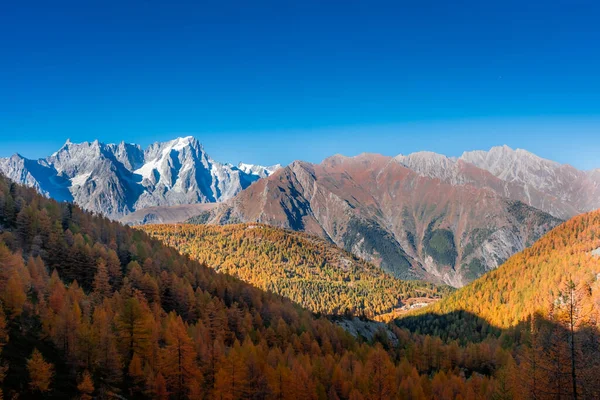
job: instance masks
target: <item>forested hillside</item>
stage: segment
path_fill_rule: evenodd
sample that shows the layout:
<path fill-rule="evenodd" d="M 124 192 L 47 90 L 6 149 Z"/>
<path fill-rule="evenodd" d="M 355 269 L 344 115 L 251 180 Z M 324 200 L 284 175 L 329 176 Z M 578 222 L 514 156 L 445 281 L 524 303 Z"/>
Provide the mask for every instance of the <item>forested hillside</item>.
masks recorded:
<path fill-rule="evenodd" d="M 260 224 L 246 224 L 222 226 L 180 224 L 176 225 L 150 225 L 139 227 L 145 232 L 195 259 L 219 271 L 231 274 L 257 287 L 286 297 L 313 311 L 332 315 L 350 313 L 372 317 L 401 307 L 406 299 L 423 298 L 437 299 L 451 291 L 450 287 L 415 281 L 402 281 L 384 273 L 381 269 L 315 236 Z"/>
<path fill-rule="evenodd" d="M 470 312 L 484 319 L 493 325 L 502 328 L 513 327 L 537 311 L 548 315 L 568 290 L 568 284 L 571 280 L 576 286 L 582 307 L 600 307 L 600 285 L 598 278 L 600 271 L 600 254 L 593 251 L 600 248 L 600 210 L 575 217 L 550 232 L 531 247 L 515 255 L 500 267 L 427 309 L 428 313 L 447 313 L 459 310 Z"/>
<path fill-rule="evenodd" d="M 513 347 L 516 362 L 513 379 L 521 389 L 520 395 L 535 399 L 557 399 L 600 398 L 600 290 L 600 210 L 575 217 L 551 231 L 531 247 L 511 257 L 505 264 L 426 309 L 418 310 L 397 321 L 397 325 L 422 334 L 431 334 L 449 342 L 457 339 L 462 343 L 484 341 L 492 337 L 501 337 L 506 348 Z"/>
<path fill-rule="evenodd" d="M 378 344 L 360 343 L 325 318 L 317 318 L 282 297 L 261 291 L 228 275 L 218 273 L 151 238 L 144 233 L 84 212 L 76 206 L 43 198 L 35 192 L 0 177 L 0 335 L 3 395 L 7 398 L 95 398 L 222 399 L 368 399 L 409 398 L 421 399 L 488 398 L 502 391 L 502 368 L 510 358 L 510 352 L 503 350 L 496 339 L 459 348 L 457 342 L 444 344 L 438 339 L 410 334 L 397 328 L 392 328 L 400 340 L 398 346 L 391 346 L 385 335 L 379 335 Z"/>

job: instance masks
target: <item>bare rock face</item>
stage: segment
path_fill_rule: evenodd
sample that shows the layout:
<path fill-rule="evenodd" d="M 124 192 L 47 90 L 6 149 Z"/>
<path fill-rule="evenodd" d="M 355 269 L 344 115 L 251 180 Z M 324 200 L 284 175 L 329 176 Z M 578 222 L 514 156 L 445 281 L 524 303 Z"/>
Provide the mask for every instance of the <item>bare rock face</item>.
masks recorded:
<path fill-rule="evenodd" d="M 337 325 L 356 338 L 362 338 L 368 341 L 372 341 L 376 334 L 381 333 L 386 335 L 390 343 L 395 346 L 398 345 L 399 341 L 398 337 L 392 331 L 386 323 L 369 320 L 363 320 L 355 317 L 351 319 L 342 318 L 334 321 Z"/>
<path fill-rule="evenodd" d="M 364 154 L 356 157 L 333 156 L 318 165 L 302 162 L 295 162 L 253 185 L 236 196 L 197 218 L 196 221 L 223 224 L 233 222 L 260 222 L 320 235 L 359 256 L 375 263 L 388 272 L 401 279 L 421 279 L 461 286 L 497 266 L 513 254 L 523 249 L 559 223 L 559 219 L 525 204 L 505 197 L 483 183 L 471 184 L 479 174 L 492 183 L 502 186 L 495 176 L 470 164 L 435 155 L 424 154 L 395 158 L 372 154 Z"/>
<path fill-rule="evenodd" d="M 520 193 L 509 191 L 506 197 L 519 196 L 525 196 L 524 200 L 530 205 L 548 212 L 560 218 L 569 218 L 577 214 L 600 208 L 600 173 L 596 170 L 587 172 L 578 170 L 571 166 L 544 159 L 522 149 L 513 150 L 507 146 L 495 147 L 488 151 L 475 151 L 463 153 L 460 159 L 489 172 L 503 181 L 519 189 Z"/>
<path fill-rule="evenodd" d="M 18 154 L 16 154 L 9 158 L 0 158 L 0 171 L 12 180 L 34 188 L 47 197 L 51 197 L 59 201 L 73 201 L 72 195 L 68 189 L 70 182 L 63 177 L 57 176 L 56 171 L 43 163 L 26 159 Z"/>
<path fill-rule="evenodd" d="M 104 144 L 97 141 L 77 144 L 67 141 L 64 146 L 48 158 L 37 160 L 28 160 L 18 155 L 0 160 L 0 171 L 11 179 L 35 188 L 41 193 L 61 201 L 73 201 L 88 210 L 103 214 L 111 218 L 116 219 L 140 209 L 148 207 L 217 202 L 231 198 L 258 179 L 269 175 L 279 167 L 268 168 L 244 164 L 244 169 L 215 161 L 207 155 L 198 141 L 191 136 L 162 143 L 154 143 L 145 150 L 134 144 Z"/>

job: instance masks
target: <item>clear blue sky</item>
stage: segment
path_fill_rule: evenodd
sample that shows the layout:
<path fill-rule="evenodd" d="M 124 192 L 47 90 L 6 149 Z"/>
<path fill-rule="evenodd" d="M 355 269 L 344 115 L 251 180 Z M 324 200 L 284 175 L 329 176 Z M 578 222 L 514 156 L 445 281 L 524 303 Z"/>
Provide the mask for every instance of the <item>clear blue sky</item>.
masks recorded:
<path fill-rule="evenodd" d="M 600 167 L 600 4 L 596 1 L 334 1 L 113 1 L 21 1 L 4 1 L 0 7 L 0 157 L 18 152 L 31 158 L 53 153 L 65 140 L 148 143 L 190 133 L 197 137 L 215 159 L 228 162 L 287 163 L 297 158 L 316 162 L 333 153 L 356 154 L 364 151 L 395 154 L 427 149 L 451 155 L 504 143 L 583 168 Z"/>

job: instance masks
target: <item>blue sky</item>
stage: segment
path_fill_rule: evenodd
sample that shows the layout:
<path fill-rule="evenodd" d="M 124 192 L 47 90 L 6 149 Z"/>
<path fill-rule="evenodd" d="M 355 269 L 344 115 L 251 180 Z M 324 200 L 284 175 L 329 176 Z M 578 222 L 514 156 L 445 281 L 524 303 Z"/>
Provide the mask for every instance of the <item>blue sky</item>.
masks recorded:
<path fill-rule="evenodd" d="M 582 168 L 600 167 L 600 5 L 593 1 L 347 1 L 141 1 L 32 2 L 25 0 L 0 4 L 0 157 L 17 152 L 32 158 L 53 153 L 65 140 L 149 143 L 189 134 L 196 136 L 216 160 L 269 164 L 300 159 L 317 162 L 334 152 L 352 155 L 367 151 L 393 155 L 426 149 L 454 156 L 466 150 L 506 144 Z"/>

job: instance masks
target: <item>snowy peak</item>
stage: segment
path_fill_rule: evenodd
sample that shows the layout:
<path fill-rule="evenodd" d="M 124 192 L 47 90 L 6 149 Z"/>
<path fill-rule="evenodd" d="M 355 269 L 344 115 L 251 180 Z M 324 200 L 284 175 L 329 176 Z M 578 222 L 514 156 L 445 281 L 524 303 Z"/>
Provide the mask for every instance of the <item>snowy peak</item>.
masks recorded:
<path fill-rule="evenodd" d="M 149 146 L 145 153 L 145 158 L 150 158 L 162 155 L 172 151 L 178 152 L 187 149 L 199 151 L 203 151 L 202 147 L 198 141 L 192 136 L 188 136 L 186 137 L 181 137 L 165 142 L 156 142 Z"/>
<path fill-rule="evenodd" d="M 142 178 L 152 184 L 162 183 L 169 187 L 173 186 L 176 181 L 175 177 L 180 171 L 193 169 L 195 163 L 201 163 L 206 169 L 212 161 L 205 153 L 199 142 L 192 136 L 182 137 L 163 143 L 157 142 L 151 145 L 144 151 L 143 158 L 143 164 L 134 170 L 134 174 L 140 175 Z"/>
<path fill-rule="evenodd" d="M 60 149 L 47 158 L 36 160 L 29 160 L 17 154 L 9 158 L 0 159 L 0 171 L 13 180 L 35 188 L 42 194 L 61 200 L 73 201 L 88 210 L 104 214 L 112 218 L 118 218 L 144 207 L 217 202 L 231 198 L 258 179 L 268 176 L 280 166 L 266 167 L 241 163 L 243 169 L 217 162 L 208 156 L 197 139 L 189 135 L 165 142 L 156 142 L 144 150 L 139 145 L 122 142 L 118 144 L 105 144 L 99 141 L 75 143 L 68 139 Z"/>
<path fill-rule="evenodd" d="M 69 181 L 61 176 L 58 176 L 55 169 L 46 165 L 43 160 L 29 160 L 17 153 L 8 158 L 0 158 L 0 172 L 4 174 L 9 178 L 15 181 L 34 188 L 43 195 L 54 198 L 60 201 L 72 201 L 72 196 L 68 190 Z"/>
<path fill-rule="evenodd" d="M 588 171 L 588 175 L 596 184 L 600 186 L 600 168 L 598 169 L 596 169 Z"/>
<path fill-rule="evenodd" d="M 267 177 L 271 175 L 276 171 L 281 168 L 281 165 L 279 164 L 267 167 L 259 165 L 248 164 L 240 162 L 237 167 L 238 169 L 246 174 L 251 175 L 257 176 L 261 178 Z"/>
<path fill-rule="evenodd" d="M 155 183 L 164 176 L 170 174 L 169 171 L 175 163 L 175 159 L 179 160 L 182 151 L 192 143 L 184 138 L 177 139 L 163 143 L 154 143 L 144 152 L 142 165 L 134 171 L 134 174 L 141 175 L 143 179 L 147 179 Z"/>

